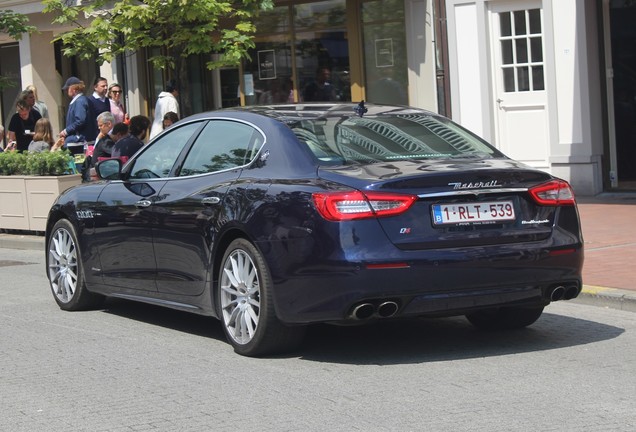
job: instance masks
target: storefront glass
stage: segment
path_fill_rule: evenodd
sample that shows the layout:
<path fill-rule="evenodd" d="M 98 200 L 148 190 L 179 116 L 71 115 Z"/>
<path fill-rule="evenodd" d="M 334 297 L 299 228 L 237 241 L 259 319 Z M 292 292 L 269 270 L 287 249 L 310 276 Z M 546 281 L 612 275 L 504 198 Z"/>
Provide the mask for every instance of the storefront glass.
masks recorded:
<path fill-rule="evenodd" d="M 261 14 L 255 24 L 258 30 L 255 49 L 250 52 L 251 59 L 244 63 L 242 80 L 245 105 L 296 102 L 335 101 L 352 101 L 352 82 L 356 83 L 359 97 L 360 88 L 366 88 L 366 99 L 372 102 L 385 103 L 407 104 L 407 63 L 403 0 L 367 0 L 329 0 L 317 2 L 285 5 Z M 351 58 L 359 59 L 356 63 L 358 72 L 352 77 Z M 351 50 L 355 50 L 355 56 L 350 56 Z"/>
<path fill-rule="evenodd" d="M 369 102 L 408 105 L 407 86 L 408 82 L 407 69 L 407 59 L 404 20 L 404 0 L 373 0 L 362 2 L 362 15 L 365 75 L 366 87 L 366 97 Z"/>
<path fill-rule="evenodd" d="M 349 65 L 349 50 L 346 29 L 346 15 L 345 0 L 331 0 L 322 2 L 277 7 L 272 11 L 262 14 L 257 23 L 259 34 L 256 39 L 256 48 L 250 52 L 251 60 L 245 63 L 243 76 L 245 101 L 245 105 L 327 100 L 350 100 Z"/>

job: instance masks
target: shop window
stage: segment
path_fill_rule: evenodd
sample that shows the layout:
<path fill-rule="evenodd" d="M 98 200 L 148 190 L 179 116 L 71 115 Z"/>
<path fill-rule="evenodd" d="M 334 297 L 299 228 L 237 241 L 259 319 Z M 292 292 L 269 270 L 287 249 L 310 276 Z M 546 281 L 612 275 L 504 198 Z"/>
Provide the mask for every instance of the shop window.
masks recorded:
<path fill-rule="evenodd" d="M 404 1 L 390 0 L 374 0 L 362 2 L 362 12 L 366 85 L 366 97 L 369 102 L 379 103 L 408 105 L 408 88 L 406 40 L 404 25 Z"/>

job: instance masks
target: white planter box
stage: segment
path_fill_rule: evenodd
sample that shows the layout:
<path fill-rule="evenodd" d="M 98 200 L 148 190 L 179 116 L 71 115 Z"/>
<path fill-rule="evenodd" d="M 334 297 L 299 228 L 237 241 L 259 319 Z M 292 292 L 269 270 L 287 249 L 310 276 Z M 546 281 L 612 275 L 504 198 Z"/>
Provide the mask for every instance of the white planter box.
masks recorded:
<path fill-rule="evenodd" d="M 57 196 L 65 190 L 82 182 L 80 174 L 59 176 L 0 176 L 0 228 L 7 229 L 38 231 L 46 231 L 46 222 L 50 208 Z"/>

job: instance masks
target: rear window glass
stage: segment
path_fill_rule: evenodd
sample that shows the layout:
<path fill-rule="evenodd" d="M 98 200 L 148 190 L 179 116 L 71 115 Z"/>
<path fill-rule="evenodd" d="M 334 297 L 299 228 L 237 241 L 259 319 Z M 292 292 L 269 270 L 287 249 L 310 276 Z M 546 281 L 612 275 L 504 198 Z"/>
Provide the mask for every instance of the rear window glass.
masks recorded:
<path fill-rule="evenodd" d="M 302 120 L 289 125 L 299 140 L 307 146 L 322 164 L 345 164 L 382 162 L 400 160 L 435 159 L 447 159 L 473 157 L 503 157 L 500 152 L 475 135 L 449 120 L 439 117 L 415 113 L 395 115 L 339 118 L 333 117 Z"/>

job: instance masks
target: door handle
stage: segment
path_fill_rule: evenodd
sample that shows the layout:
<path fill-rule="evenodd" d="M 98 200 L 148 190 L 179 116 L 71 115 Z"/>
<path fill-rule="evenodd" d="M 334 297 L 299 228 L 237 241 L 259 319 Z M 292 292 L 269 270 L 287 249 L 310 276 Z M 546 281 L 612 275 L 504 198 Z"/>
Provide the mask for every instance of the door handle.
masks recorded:
<path fill-rule="evenodd" d="M 146 208 L 151 206 L 152 204 L 153 203 L 149 200 L 144 199 L 144 200 L 137 201 L 135 204 L 136 207 L 141 208 Z"/>
<path fill-rule="evenodd" d="M 220 198 L 218 197 L 206 197 L 202 199 L 202 203 L 205 205 L 210 205 L 219 204 L 220 202 Z"/>

